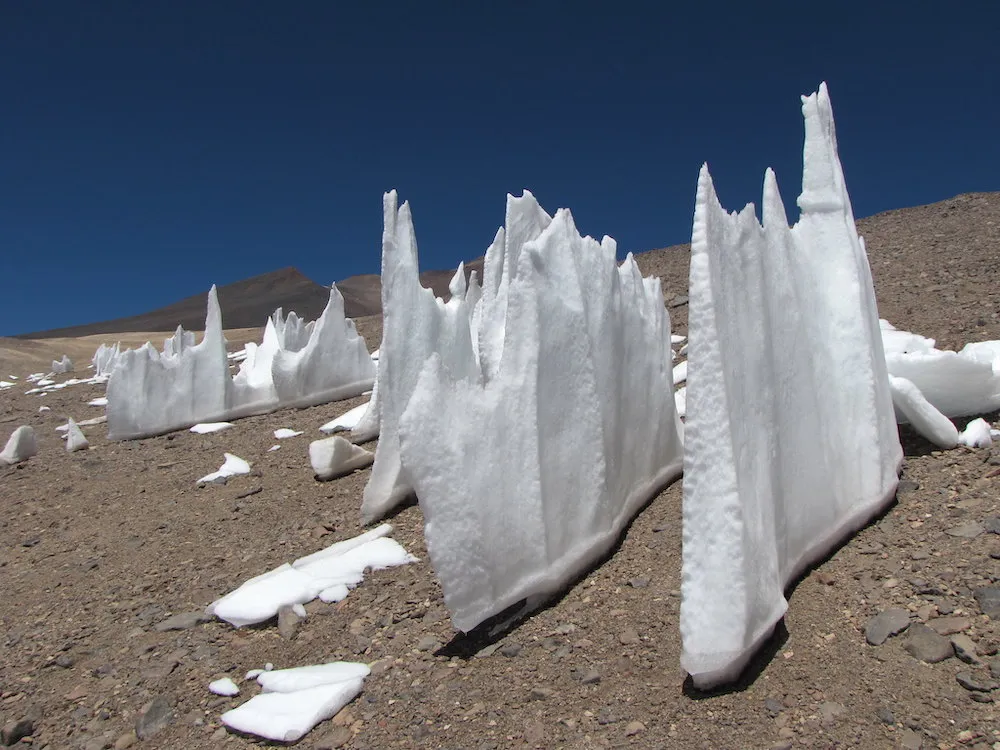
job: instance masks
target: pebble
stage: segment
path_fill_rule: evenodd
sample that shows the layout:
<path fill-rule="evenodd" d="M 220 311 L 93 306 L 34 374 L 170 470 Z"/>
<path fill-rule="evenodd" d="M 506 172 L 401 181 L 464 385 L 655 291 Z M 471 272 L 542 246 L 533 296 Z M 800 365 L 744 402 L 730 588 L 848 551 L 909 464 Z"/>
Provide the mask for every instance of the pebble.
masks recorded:
<path fill-rule="evenodd" d="M 348 743 L 353 738 L 353 733 L 349 727 L 335 727 L 320 738 L 314 746 L 318 750 L 337 750 Z"/>
<path fill-rule="evenodd" d="M 24 738 L 32 735 L 34 731 L 34 721 L 30 718 L 23 718 L 21 719 L 8 721 L 0 730 L 0 740 L 4 746 L 9 746 L 14 745 Z"/>
<path fill-rule="evenodd" d="M 972 623 L 968 618 L 957 616 L 952 616 L 948 617 L 941 617 L 932 619 L 927 622 L 927 626 L 940 635 L 947 636 L 962 632 L 970 628 Z"/>
<path fill-rule="evenodd" d="M 919 623 L 910 626 L 903 648 L 915 658 L 928 663 L 934 663 L 942 661 L 952 656 L 954 651 L 950 641 L 925 625 Z"/>
<path fill-rule="evenodd" d="M 139 739 L 146 739 L 160 732 L 171 723 L 173 716 L 169 700 L 163 695 L 159 695 L 152 700 L 136 718 L 135 727 L 135 733 Z"/>
<path fill-rule="evenodd" d="M 910 480 L 899 480 L 897 487 L 897 494 L 901 494 L 915 491 L 919 489 L 919 485 L 917 482 Z"/>
<path fill-rule="evenodd" d="M 827 724 L 833 724 L 835 720 L 846 712 L 846 708 L 841 704 L 835 702 L 827 701 L 820 705 L 819 709 L 819 713 L 822 723 Z"/>
<path fill-rule="evenodd" d="M 523 648 L 522 644 L 516 642 L 504 643 L 499 649 L 499 651 L 504 657 L 513 658 L 519 655 Z"/>
<path fill-rule="evenodd" d="M 294 640 L 297 634 L 302 618 L 291 606 L 286 605 L 279 608 L 278 613 L 278 631 L 281 636 L 287 640 Z"/>
<path fill-rule="evenodd" d="M 1000 619 L 1000 588 L 996 587 L 983 587 L 973 591 L 974 597 L 979 605 L 982 612 L 994 620 Z"/>
<path fill-rule="evenodd" d="M 888 638 L 901 632 L 907 628 L 910 623 L 908 610 L 895 608 L 882 611 L 868 622 L 865 629 L 865 635 L 868 643 L 875 646 L 882 645 Z"/>
<path fill-rule="evenodd" d="M 639 643 L 640 638 L 637 632 L 631 628 L 627 628 L 619 634 L 619 640 L 622 645 L 633 645 Z"/>
<path fill-rule="evenodd" d="M 991 680 L 984 680 L 967 671 L 956 673 L 956 680 L 965 690 L 980 692 L 989 692 L 998 688 L 1000 684 Z"/>
<path fill-rule="evenodd" d="M 994 534 L 1000 534 L 1000 516 L 991 516 L 984 519 L 983 525 L 986 532 Z"/>
<path fill-rule="evenodd" d="M 882 707 L 877 710 L 876 713 L 877 718 L 883 723 L 890 726 L 895 725 L 896 721 L 894 715 L 891 710 L 886 707 Z"/>
<path fill-rule="evenodd" d="M 595 669 L 589 669 L 581 678 L 581 684 L 587 685 L 596 684 L 601 681 L 601 674 Z"/>
<path fill-rule="evenodd" d="M 198 611 L 193 612 L 178 613 L 160 622 L 154 626 L 154 630 L 161 632 L 189 629 L 210 619 L 204 612 Z"/>
<path fill-rule="evenodd" d="M 545 700 L 551 697 L 556 693 L 552 688 L 538 687 L 533 687 L 530 691 L 529 696 L 531 700 Z"/>
<path fill-rule="evenodd" d="M 984 527 L 975 521 L 969 521 L 946 530 L 946 533 L 951 536 L 968 539 L 972 539 L 977 537 L 985 531 Z"/>
<path fill-rule="evenodd" d="M 982 663 L 980 659 L 976 656 L 977 648 L 975 643 L 969 636 L 962 634 L 957 634 L 952 636 L 950 640 L 956 656 L 960 660 L 968 664 L 974 665 L 978 665 Z"/>
<path fill-rule="evenodd" d="M 914 731 L 909 729 L 902 731 L 900 739 L 900 747 L 906 750 L 921 750 L 923 744 L 921 735 Z"/>
<path fill-rule="evenodd" d="M 137 735 L 133 732 L 129 732 L 120 736 L 115 742 L 113 746 L 114 750 L 125 750 L 133 746 L 137 740 Z"/>
<path fill-rule="evenodd" d="M 421 638 L 416 645 L 416 649 L 421 652 L 436 651 L 441 645 L 437 638 L 431 635 L 428 635 Z"/>
<path fill-rule="evenodd" d="M 641 721 L 633 720 L 626 725 L 625 730 L 625 736 L 634 736 L 640 733 L 646 729 L 645 725 Z"/>

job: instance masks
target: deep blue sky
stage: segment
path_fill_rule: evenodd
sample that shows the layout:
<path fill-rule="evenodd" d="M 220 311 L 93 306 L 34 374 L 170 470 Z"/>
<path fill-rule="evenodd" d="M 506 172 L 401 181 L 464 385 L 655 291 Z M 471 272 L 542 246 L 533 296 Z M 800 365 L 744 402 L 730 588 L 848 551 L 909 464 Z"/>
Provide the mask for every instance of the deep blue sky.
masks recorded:
<path fill-rule="evenodd" d="M 503 220 L 505 193 L 531 189 L 548 211 L 569 206 L 582 232 L 615 237 L 624 253 L 688 241 L 698 169 L 707 160 L 724 204 L 733 210 L 759 198 L 764 168 L 774 166 L 787 204 L 793 204 L 800 187 L 802 128 L 798 97 L 829 81 L 841 153 L 857 216 L 1000 187 L 1000 2 L 782 3 L 710 2 L 277 2 L 10 0 L 0 4 L 0 335 L 136 314 L 208 288 L 291 264 L 321 283 L 380 269 L 381 193 L 395 187 L 413 207 L 423 268 L 445 268 L 482 253 Z"/>

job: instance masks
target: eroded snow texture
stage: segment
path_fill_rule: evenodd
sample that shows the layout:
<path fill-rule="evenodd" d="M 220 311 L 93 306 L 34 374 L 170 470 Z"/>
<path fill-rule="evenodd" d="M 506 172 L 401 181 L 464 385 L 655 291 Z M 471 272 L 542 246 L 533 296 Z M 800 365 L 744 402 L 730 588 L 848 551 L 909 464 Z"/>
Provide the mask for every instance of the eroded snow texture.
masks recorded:
<path fill-rule="evenodd" d="M 318 321 L 306 325 L 292 313 L 285 320 L 280 309 L 268 320 L 261 346 L 247 345 L 246 356 L 235 376 L 231 377 L 216 289 L 213 285 L 209 295 L 204 339 L 196 345 L 182 331 L 166 343 L 162 354 L 148 343 L 139 349 L 121 352 L 108 384 L 109 438 L 119 440 L 160 434 L 203 422 L 224 421 L 268 412 L 280 407 L 302 407 L 358 395 L 367 390 L 374 381 L 375 367 L 352 321 L 344 316 L 343 298 L 333 286 L 327 306 Z"/>
<path fill-rule="evenodd" d="M 348 592 L 363 580 L 366 567 L 375 570 L 416 562 L 416 558 L 409 554 L 394 540 L 386 538 L 392 530 L 391 524 L 382 525 L 356 537 L 336 543 L 318 552 L 281 566 L 249 580 L 235 590 L 213 603 L 208 609 L 209 613 L 238 627 L 266 621 L 276 616 L 280 607 L 306 603 L 318 597 L 327 602 L 339 601 L 347 596 Z"/>
<path fill-rule="evenodd" d="M 273 435 L 276 439 L 286 439 L 298 436 L 304 433 L 301 431 L 296 431 L 289 428 L 281 428 L 274 430 Z"/>
<path fill-rule="evenodd" d="M 806 132 L 800 221 L 790 230 L 774 174 L 769 169 L 764 179 L 763 226 L 758 223 L 752 205 L 730 215 L 720 206 L 706 166 L 699 179 L 691 255 L 684 475 L 682 599 L 681 611 L 682 665 L 701 689 L 734 680 L 786 610 L 785 584 L 878 512 L 893 498 L 902 454 L 897 434 L 870 272 L 862 241 L 858 237 L 838 155 L 830 101 L 824 84 L 817 94 L 802 98 Z"/>
<path fill-rule="evenodd" d="M 399 413 L 399 395 L 409 393 L 399 424 L 402 476 L 414 486 L 424 515 L 428 549 L 455 626 L 465 631 L 526 598 L 529 610 L 556 593 L 608 551 L 640 506 L 681 472 L 681 442 L 673 395 L 669 324 L 658 279 L 643 279 L 631 255 L 618 267 L 615 241 L 580 236 L 566 208 L 549 217 L 529 192 L 518 198 L 508 196 L 505 223 L 485 255 L 484 284 L 464 288 L 465 278 L 456 274 L 450 303 L 442 303 L 417 284 L 417 249 L 408 205 L 397 209 L 395 192 L 386 195 L 383 270 L 389 315 L 402 315 L 393 296 L 400 286 L 412 306 L 421 306 L 419 336 L 409 327 L 411 344 L 407 358 L 400 360 L 392 333 L 383 339 L 379 364 L 391 377 L 379 380 L 383 402 L 381 451 L 389 415 Z M 395 388 L 399 360 L 420 376 L 405 388 Z"/>
<path fill-rule="evenodd" d="M 974 448 L 983 448 L 990 447 L 993 441 L 991 428 L 988 422 L 981 418 L 978 418 L 969 422 L 964 431 L 959 435 L 958 442 L 963 445 Z"/>
<path fill-rule="evenodd" d="M 70 358 L 65 353 L 60 360 L 53 360 L 51 364 L 51 369 L 54 374 L 64 374 L 73 372 L 74 366 Z"/>

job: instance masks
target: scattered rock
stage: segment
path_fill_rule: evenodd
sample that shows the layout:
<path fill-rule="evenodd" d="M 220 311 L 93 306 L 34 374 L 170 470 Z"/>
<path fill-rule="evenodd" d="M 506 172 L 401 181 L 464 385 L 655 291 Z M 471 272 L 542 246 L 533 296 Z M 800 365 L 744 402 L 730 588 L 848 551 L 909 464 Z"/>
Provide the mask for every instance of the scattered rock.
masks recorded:
<path fill-rule="evenodd" d="M 585 685 L 598 684 L 601 679 L 601 674 L 595 669 L 590 669 L 581 676 L 581 683 Z"/>
<path fill-rule="evenodd" d="M 900 737 L 900 747 L 906 750 L 921 750 L 923 744 L 921 735 L 914 731 L 906 728 L 902 733 Z"/>
<path fill-rule="evenodd" d="M 435 637 L 431 635 L 428 635 L 421 638 L 416 645 L 416 650 L 423 652 L 432 652 L 438 650 L 441 645 L 439 640 Z"/>
<path fill-rule="evenodd" d="M 835 722 L 837 718 L 845 713 L 846 709 L 843 705 L 835 702 L 827 701 L 820 705 L 818 710 L 822 723 L 827 724 L 831 724 Z"/>
<path fill-rule="evenodd" d="M 925 625 L 919 623 L 910 626 L 903 647 L 909 653 L 916 659 L 929 663 L 934 663 L 942 661 L 952 656 L 954 652 L 950 641 Z"/>
<path fill-rule="evenodd" d="M 629 580 L 628 582 L 631 587 L 637 589 L 644 589 L 648 587 L 650 583 L 650 577 L 637 577 Z"/>
<path fill-rule="evenodd" d="M 193 612 L 179 613 L 171 616 L 154 626 L 154 630 L 161 632 L 189 629 L 197 625 L 211 620 L 202 610 Z"/>
<path fill-rule="evenodd" d="M 278 613 L 278 631 L 281 636 L 288 640 L 293 640 L 297 634 L 302 618 L 295 612 L 291 606 L 286 605 L 279 608 Z"/>
<path fill-rule="evenodd" d="M 0 730 L 0 741 L 6 746 L 14 745 L 20 742 L 23 738 L 31 736 L 34 731 L 34 720 L 26 717 L 21 719 L 8 721 Z"/>
<path fill-rule="evenodd" d="M 336 750 L 349 742 L 352 738 L 353 734 L 349 727 L 334 727 L 320 738 L 314 746 L 318 750 Z"/>
<path fill-rule="evenodd" d="M 927 626 L 940 635 L 946 636 L 965 631 L 970 627 L 972 623 L 968 618 L 957 616 L 952 616 L 948 617 L 941 617 L 932 619 L 927 622 Z"/>
<path fill-rule="evenodd" d="M 114 750 L 125 750 L 133 746 L 137 740 L 136 733 L 131 731 L 119 737 L 115 742 L 113 746 Z"/>
<path fill-rule="evenodd" d="M 877 718 L 883 723 L 890 726 L 895 725 L 896 721 L 894 715 L 891 710 L 886 707 L 882 707 L 877 710 L 876 713 Z"/>
<path fill-rule="evenodd" d="M 973 594 L 980 607 L 981 611 L 992 619 L 1000 619 L 1000 587 L 985 587 L 974 590 Z"/>
<path fill-rule="evenodd" d="M 475 655 L 477 659 L 478 658 L 486 658 L 493 655 L 499 648 L 499 644 L 491 644 L 478 651 Z"/>
<path fill-rule="evenodd" d="M 598 724 L 605 725 L 616 723 L 620 720 L 610 707 L 605 706 L 600 709 L 597 715 Z"/>
<path fill-rule="evenodd" d="M 962 634 L 956 634 L 950 638 L 956 657 L 967 664 L 978 665 L 982 663 L 977 656 L 977 647 L 975 643 L 969 636 Z"/>
<path fill-rule="evenodd" d="M 919 489 L 919 485 L 917 482 L 910 480 L 899 480 L 897 487 L 897 495 L 915 491 Z"/>
<path fill-rule="evenodd" d="M 984 527 L 975 521 L 969 521 L 946 530 L 948 535 L 960 538 L 972 539 L 980 535 L 985 531 Z"/>
<path fill-rule="evenodd" d="M 868 643 L 875 646 L 882 645 L 888 638 L 905 630 L 909 625 L 909 611 L 902 609 L 895 608 L 882 611 L 868 622 L 865 629 L 865 635 Z"/>
<path fill-rule="evenodd" d="M 984 519 L 983 525 L 986 532 L 1000 535 L 1000 516 L 991 516 Z"/>
<path fill-rule="evenodd" d="M 518 656 L 521 652 L 523 648 L 522 644 L 515 642 L 504 643 L 499 649 L 499 652 L 506 657 L 511 658 Z"/>
<path fill-rule="evenodd" d="M 625 730 L 625 736 L 634 736 L 647 729 L 641 721 L 633 720 L 626 725 Z"/>
<path fill-rule="evenodd" d="M 965 690 L 980 692 L 989 692 L 1000 687 L 996 681 L 981 679 L 972 673 L 967 671 L 956 673 L 956 680 Z"/>
<path fill-rule="evenodd" d="M 782 712 L 785 708 L 784 704 L 773 698 L 766 698 L 763 705 L 770 715 L 776 716 Z"/>
<path fill-rule="evenodd" d="M 167 727 L 173 719 L 172 709 L 169 701 L 164 695 L 159 695 L 150 702 L 136 718 L 135 727 L 136 736 L 143 740 L 153 736 Z"/>
<path fill-rule="evenodd" d="M 556 693 L 552 688 L 538 687 L 533 687 L 530 691 L 529 696 L 531 700 L 545 700 L 551 697 Z"/>
<path fill-rule="evenodd" d="M 640 642 L 640 638 L 637 632 L 631 628 L 627 628 L 619 634 L 619 640 L 622 645 L 633 645 Z"/>

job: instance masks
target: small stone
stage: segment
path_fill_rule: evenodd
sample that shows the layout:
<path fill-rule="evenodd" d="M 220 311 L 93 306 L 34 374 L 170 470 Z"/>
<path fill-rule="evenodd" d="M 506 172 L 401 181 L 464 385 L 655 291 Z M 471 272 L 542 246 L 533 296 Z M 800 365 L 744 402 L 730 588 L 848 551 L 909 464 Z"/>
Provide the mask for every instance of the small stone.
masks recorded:
<path fill-rule="evenodd" d="M 173 615 L 154 626 L 154 630 L 161 632 L 189 629 L 201 623 L 206 622 L 210 619 L 201 611 L 181 613 Z"/>
<path fill-rule="evenodd" d="M 8 721 L 0 730 L 0 740 L 4 746 L 10 746 L 18 743 L 24 738 L 32 735 L 34 731 L 34 721 L 30 718 L 23 718 L 21 719 Z"/>
<path fill-rule="evenodd" d="M 605 725 L 616 723 L 620 720 L 614 713 L 610 707 L 605 706 L 600 709 L 597 715 L 598 724 Z"/>
<path fill-rule="evenodd" d="M 827 724 L 831 724 L 835 722 L 837 718 L 846 712 L 846 708 L 841 704 L 835 702 L 827 701 L 820 705 L 819 709 L 819 713 L 822 723 Z"/>
<path fill-rule="evenodd" d="M 867 642 L 872 645 L 882 645 L 888 638 L 905 630 L 910 625 L 909 612 L 903 609 L 893 608 L 881 612 L 870 620 L 866 626 L 865 633 Z"/>
<path fill-rule="evenodd" d="M 135 733 L 139 739 L 146 739 L 160 732 L 170 724 L 173 718 L 172 710 L 168 700 L 165 696 L 161 695 L 153 699 L 143 710 L 136 719 L 135 726 Z"/>
<path fill-rule="evenodd" d="M 60 654 L 53 660 L 55 665 L 66 670 L 74 666 L 75 660 L 70 656 L 66 654 Z"/>
<path fill-rule="evenodd" d="M 552 688 L 538 687 L 534 687 L 530 690 L 529 697 L 532 700 L 545 700 L 551 697 L 556 693 Z"/>
<path fill-rule="evenodd" d="M 596 684 L 601 681 L 601 674 L 595 669 L 591 669 L 585 672 L 581 678 L 581 684 L 587 685 Z"/>
<path fill-rule="evenodd" d="M 334 727 L 321 738 L 314 746 L 318 750 L 337 750 L 349 742 L 354 734 L 349 727 Z"/>
<path fill-rule="evenodd" d="M 876 712 L 877 718 L 883 723 L 890 726 L 895 725 L 896 721 L 894 715 L 891 710 L 886 707 L 881 707 Z"/>
<path fill-rule="evenodd" d="M 998 679 L 1000 679 L 1000 660 L 995 660 L 991 662 L 989 666 L 991 677 Z"/>
<path fill-rule="evenodd" d="M 917 482 L 910 480 L 899 480 L 897 487 L 896 494 L 903 494 L 915 491 L 919 489 L 919 485 Z"/>
<path fill-rule="evenodd" d="M 624 645 L 633 645 L 640 642 L 640 638 L 637 632 L 631 628 L 627 628 L 619 634 L 619 641 Z"/>
<path fill-rule="evenodd" d="M 519 655 L 523 648 L 522 644 L 515 642 L 510 642 L 502 645 L 499 650 L 502 655 L 509 658 L 513 658 Z"/>
<path fill-rule="evenodd" d="M 835 577 L 830 573 L 824 571 L 820 571 L 816 573 L 816 578 L 819 583 L 826 586 L 833 586 L 836 582 Z"/>
<path fill-rule="evenodd" d="M 900 741 L 900 747 L 906 750 L 921 750 L 923 744 L 921 735 L 914 731 L 906 728 L 901 734 Z"/>
<path fill-rule="evenodd" d="M 1000 619 L 1000 588 L 996 587 L 985 587 L 974 590 L 973 594 L 980 607 L 981 611 L 992 619 Z"/>
<path fill-rule="evenodd" d="M 936 663 L 944 660 L 952 656 L 954 652 L 949 640 L 925 625 L 919 623 L 910 626 L 903 648 L 915 658 L 928 663 Z"/>
<path fill-rule="evenodd" d="M 499 648 L 499 644 L 490 644 L 477 652 L 475 655 L 476 658 L 486 658 L 494 654 Z"/>
<path fill-rule="evenodd" d="M 625 730 L 625 736 L 634 736 L 647 729 L 641 721 L 633 720 L 626 725 Z"/>
<path fill-rule="evenodd" d="M 648 587 L 650 583 L 650 577 L 637 577 L 629 580 L 628 582 L 631 587 L 635 589 L 644 589 Z"/>
<path fill-rule="evenodd" d="M 128 732 L 117 739 L 113 746 L 114 750 L 125 750 L 133 746 L 137 740 L 136 732 Z"/>
<path fill-rule="evenodd" d="M 991 516 L 984 519 L 983 525 L 986 532 L 1000 535 L 1000 516 Z"/>
<path fill-rule="evenodd" d="M 278 613 L 278 631 L 281 636 L 288 640 L 294 640 L 297 634 L 302 618 L 295 612 L 291 606 L 286 605 L 279 608 Z"/>
<path fill-rule="evenodd" d="M 764 702 L 764 707 L 772 716 L 776 716 L 782 712 L 785 708 L 783 703 L 773 698 L 767 698 Z"/>
<path fill-rule="evenodd" d="M 416 647 L 418 651 L 425 652 L 433 652 L 440 648 L 441 645 L 437 638 L 431 635 L 428 635 L 421 638 L 418 642 Z"/>
<path fill-rule="evenodd" d="M 962 634 L 955 634 L 950 638 L 956 657 L 967 664 L 978 665 L 982 663 L 980 659 L 976 656 L 977 648 L 975 643 L 969 636 Z"/>
<path fill-rule="evenodd" d="M 951 616 L 949 617 L 941 617 L 932 619 L 927 622 L 927 626 L 942 636 L 947 636 L 967 630 L 972 624 L 968 618 L 957 616 Z"/>
<path fill-rule="evenodd" d="M 965 690 L 980 692 L 989 692 L 998 688 L 1000 685 L 992 680 L 983 680 L 978 678 L 970 672 L 964 671 L 956 674 L 956 680 Z"/>
<path fill-rule="evenodd" d="M 969 521 L 946 530 L 948 535 L 960 538 L 972 539 L 980 535 L 985 531 L 984 527 L 975 521 Z"/>
<path fill-rule="evenodd" d="M 670 305 L 671 308 L 676 308 L 688 304 L 690 298 L 686 295 L 678 295 L 671 300 Z"/>

